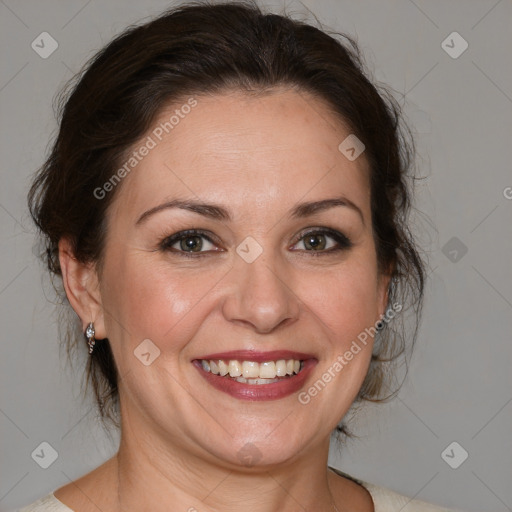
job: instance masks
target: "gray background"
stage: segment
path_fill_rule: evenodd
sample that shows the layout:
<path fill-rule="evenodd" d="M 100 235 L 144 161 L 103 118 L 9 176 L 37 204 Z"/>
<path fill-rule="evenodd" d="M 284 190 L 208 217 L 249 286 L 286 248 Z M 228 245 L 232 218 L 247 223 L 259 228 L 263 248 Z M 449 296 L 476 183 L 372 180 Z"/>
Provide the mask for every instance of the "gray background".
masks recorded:
<path fill-rule="evenodd" d="M 512 5 L 511 0 L 467 1 L 372 1 L 308 0 L 286 3 L 289 12 L 304 16 L 310 8 L 327 27 L 355 35 L 376 78 L 404 96 L 405 112 L 417 133 L 420 173 L 428 177 L 419 184 L 417 206 L 431 221 L 417 215 L 416 223 L 421 242 L 429 254 L 431 266 L 424 319 L 406 383 L 393 403 L 364 408 L 353 425 L 361 440 L 349 443 L 340 454 L 333 444 L 330 463 L 355 476 L 417 498 L 472 512 L 512 510 L 512 388 L 511 384 L 512 278 L 511 196 L 512 75 L 510 66 Z M 163 1 L 0 1 L 1 53 L 0 105 L 1 109 L 0 268 L 1 381 L 0 414 L 1 443 L 0 506 L 2 512 L 26 504 L 93 469 L 115 452 L 117 438 L 108 439 L 98 425 L 91 401 L 80 401 L 80 373 L 70 371 L 63 354 L 59 356 L 56 316 L 46 273 L 33 254 L 34 229 L 27 214 L 25 198 L 30 177 L 42 162 L 49 139 L 56 126 L 51 106 L 54 95 L 88 58 L 128 24 L 157 13 L 171 4 Z M 49 32 L 60 46 L 48 59 L 42 59 L 31 47 L 31 42 L 43 31 Z M 51 444 L 60 456 L 48 469 L 41 469 L 30 456 L 43 440 Z M 440 453 L 455 440 L 470 456 L 455 470 L 446 463 Z M 470 44 L 467 50 L 455 60 L 440 45 L 455 30 Z M 458 447 L 450 453 L 452 462 L 460 459 L 462 450 Z M 276 1 L 274 5 L 279 12 L 284 4 Z M 468 250 L 461 258 L 462 243 Z"/>

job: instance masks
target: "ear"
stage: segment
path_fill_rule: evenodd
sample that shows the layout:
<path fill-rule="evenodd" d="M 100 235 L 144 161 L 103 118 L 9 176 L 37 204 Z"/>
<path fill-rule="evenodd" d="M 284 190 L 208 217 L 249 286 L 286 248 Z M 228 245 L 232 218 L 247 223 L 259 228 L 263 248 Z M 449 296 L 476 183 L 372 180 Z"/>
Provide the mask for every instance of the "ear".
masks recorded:
<path fill-rule="evenodd" d="M 381 319 L 387 310 L 389 298 L 389 287 L 391 280 L 391 274 L 380 274 L 378 278 L 377 294 L 378 302 L 378 316 L 377 320 Z"/>
<path fill-rule="evenodd" d="M 84 333 L 89 322 L 94 322 L 95 336 L 96 339 L 103 339 L 107 337 L 105 327 L 102 303 L 98 277 L 94 263 L 82 263 L 76 259 L 71 242 L 66 238 L 61 238 L 58 245 L 59 251 L 59 258 L 62 275 L 63 283 L 67 297 L 73 309 L 81 319 L 82 325 L 82 330 Z"/>

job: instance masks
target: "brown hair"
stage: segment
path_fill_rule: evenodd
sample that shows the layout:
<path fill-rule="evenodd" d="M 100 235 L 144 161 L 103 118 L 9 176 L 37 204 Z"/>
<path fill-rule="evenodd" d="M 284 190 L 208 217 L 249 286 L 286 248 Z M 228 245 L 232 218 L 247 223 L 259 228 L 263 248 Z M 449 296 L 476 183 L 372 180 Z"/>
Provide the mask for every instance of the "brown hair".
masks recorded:
<path fill-rule="evenodd" d="M 215 93 L 231 88 L 247 91 L 264 91 L 280 85 L 293 87 L 311 94 L 327 103 L 365 146 L 365 157 L 369 163 L 372 219 L 379 271 L 393 274 L 388 303 L 403 305 L 402 313 L 378 332 L 368 373 L 355 402 L 388 400 L 394 393 L 382 398 L 386 374 L 391 375 L 389 364 L 405 351 L 405 340 L 415 341 L 421 314 L 425 274 L 425 267 L 408 227 L 407 220 L 411 204 L 414 145 L 410 132 L 403 123 L 398 103 L 385 88 L 371 84 L 356 43 L 347 35 L 327 32 L 286 16 L 264 13 L 253 2 L 241 1 L 220 4 L 190 3 L 169 10 L 144 25 L 129 27 L 92 58 L 59 97 L 60 126 L 49 156 L 35 178 L 28 196 L 30 212 L 44 238 L 45 248 L 43 256 L 52 276 L 61 276 L 58 254 L 58 242 L 63 236 L 71 239 L 76 259 L 100 265 L 104 241 L 106 212 L 120 186 L 100 200 L 92 192 L 109 180 L 129 150 L 148 130 L 159 111 L 170 102 L 194 94 Z M 108 340 L 97 343 L 87 365 L 86 382 L 92 384 L 101 416 L 119 426 L 117 371 Z M 85 352 L 86 346 L 83 333 L 71 333 L 65 338 L 68 349 L 79 340 Z M 403 313 L 410 309 L 415 320 L 412 334 L 407 334 Z M 344 424 L 339 424 L 337 433 L 352 436 Z"/>

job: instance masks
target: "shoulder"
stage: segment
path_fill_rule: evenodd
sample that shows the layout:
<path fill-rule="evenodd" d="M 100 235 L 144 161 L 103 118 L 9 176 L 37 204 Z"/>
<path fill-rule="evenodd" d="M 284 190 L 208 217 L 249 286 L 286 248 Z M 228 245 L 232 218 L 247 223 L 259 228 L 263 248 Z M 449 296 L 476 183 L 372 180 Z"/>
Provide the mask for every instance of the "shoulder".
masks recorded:
<path fill-rule="evenodd" d="M 462 512 L 436 505 L 423 501 L 411 498 L 386 488 L 363 481 L 362 485 L 366 487 L 371 495 L 375 505 L 375 512 L 394 512 L 397 510 L 403 510 L 403 512 Z"/>
<path fill-rule="evenodd" d="M 16 512 L 73 512 L 72 510 L 57 499 L 52 492 L 47 495 L 28 505 L 20 509 Z"/>
<path fill-rule="evenodd" d="M 398 510 L 405 512 L 463 512 L 459 510 L 450 509 L 423 501 L 411 498 L 384 487 L 361 480 L 355 478 L 348 474 L 334 468 L 330 467 L 336 473 L 366 488 L 370 494 L 374 504 L 375 512 L 395 512 Z"/>
<path fill-rule="evenodd" d="M 64 486 L 57 489 L 27 506 L 18 510 L 17 512 L 74 512 L 74 510 L 86 511 L 91 510 L 97 511 L 99 507 L 102 510 L 108 510 L 113 508 L 112 503 L 113 475 L 112 467 L 116 467 L 114 457 L 89 473 L 74 481 Z M 94 500 L 98 507 L 91 508 L 90 500 L 85 498 L 87 496 L 94 496 Z"/>

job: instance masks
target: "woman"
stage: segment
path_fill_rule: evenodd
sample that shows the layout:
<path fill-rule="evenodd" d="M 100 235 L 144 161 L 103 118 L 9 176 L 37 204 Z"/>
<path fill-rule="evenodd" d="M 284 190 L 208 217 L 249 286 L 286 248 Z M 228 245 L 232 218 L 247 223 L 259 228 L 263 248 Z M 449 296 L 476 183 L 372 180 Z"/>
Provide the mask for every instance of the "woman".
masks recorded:
<path fill-rule="evenodd" d="M 410 200 L 408 177 L 411 150 L 399 127 L 399 108 L 364 76 L 355 44 L 347 37 L 344 44 L 314 27 L 276 15 L 265 15 L 250 3 L 181 6 L 120 35 L 95 57 L 65 102 L 57 139 L 29 194 L 30 212 L 47 241 L 46 257 L 51 272 L 61 277 L 67 298 L 79 320 L 84 349 L 90 353 L 88 372 L 102 415 L 120 423 L 121 441 L 117 454 L 95 470 L 28 506 L 24 511 L 201 511 L 212 510 L 290 511 L 303 510 L 326 511 L 446 510 L 362 481 L 327 466 L 330 434 L 351 435 L 341 421 L 353 403 L 387 396 L 386 361 L 396 359 L 403 349 L 401 309 L 410 307 L 419 321 L 425 269 L 405 222 Z"/>

